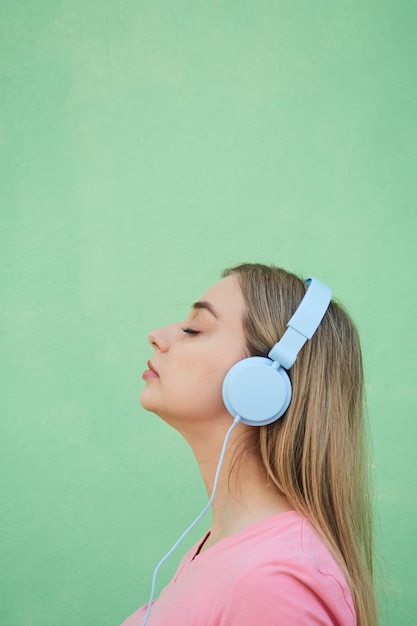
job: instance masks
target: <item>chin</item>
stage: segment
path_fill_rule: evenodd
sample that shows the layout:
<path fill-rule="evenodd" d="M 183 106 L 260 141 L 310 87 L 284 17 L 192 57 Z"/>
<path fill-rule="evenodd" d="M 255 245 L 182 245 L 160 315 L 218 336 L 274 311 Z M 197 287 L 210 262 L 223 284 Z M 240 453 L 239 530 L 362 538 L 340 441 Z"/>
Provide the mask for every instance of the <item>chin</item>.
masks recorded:
<path fill-rule="evenodd" d="M 141 392 L 139 398 L 140 403 L 143 409 L 147 411 L 151 412 L 161 417 L 164 412 L 163 407 L 164 406 L 159 400 L 155 393 L 154 393 L 150 387 L 146 386 Z"/>
<path fill-rule="evenodd" d="M 151 393 L 150 395 L 149 390 L 146 386 L 141 392 L 139 398 L 141 406 L 146 410 L 152 411 L 154 410 L 153 405 L 156 403 L 152 402 Z"/>

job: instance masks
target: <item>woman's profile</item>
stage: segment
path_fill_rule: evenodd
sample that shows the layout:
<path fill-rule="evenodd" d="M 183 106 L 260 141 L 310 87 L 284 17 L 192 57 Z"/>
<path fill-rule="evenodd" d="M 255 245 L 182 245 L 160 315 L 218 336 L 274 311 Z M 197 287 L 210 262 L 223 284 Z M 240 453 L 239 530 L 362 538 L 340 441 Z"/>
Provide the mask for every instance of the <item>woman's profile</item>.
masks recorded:
<path fill-rule="evenodd" d="M 307 282 L 279 267 L 245 263 L 225 271 L 222 279 L 207 290 L 193 305 L 186 320 L 152 331 L 148 337 L 154 352 L 143 375 L 146 384 L 141 394 L 142 407 L 156 414 L 181 433 L 192 448 L 209 496 L 215 486 L 211 529 L 182 559 L 174 577 L 156 600 L 142 607 L 123 622 L 123 626 L 295 626 L 376 626 L 377 620 L 372 581 L 372 545 L 363 406 L 363 379 L 361 349 L 356 328 L 342 306 L 320 294 L 321 283 Z M 263 420 L 263 391 L 254 397 L 245 371 L 239 383 L 253 418 L 241 419 L 234 407 L 236 391 L 224 391 L 246 357 L 264 357 L 248 361 L 260 367 L 281 372 L 277 385 L 285 396 L 280 412 Z M 297 314 L 302 328 L 315 328 L 300 339 L 286 334 L 287 325 Z M 280 366 L 274 352 L 277 343 L 286 355 L 296 344 L 295 356 Z M 319 316 L 315 310 L 313 291 L 318 301 Z"/>

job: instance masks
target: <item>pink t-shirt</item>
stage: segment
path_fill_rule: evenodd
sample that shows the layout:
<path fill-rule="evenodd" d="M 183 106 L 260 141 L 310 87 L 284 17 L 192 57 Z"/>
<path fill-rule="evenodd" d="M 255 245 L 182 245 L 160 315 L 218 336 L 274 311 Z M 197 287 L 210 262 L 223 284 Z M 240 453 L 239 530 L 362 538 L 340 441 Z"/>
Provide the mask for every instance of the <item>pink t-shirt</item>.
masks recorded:
<path fill-rule="evenodd" d="M 205 539 L 190 550 L 182 560 L 174 577 L 153 604 L 146 626 L 355 626 L 356 620 L 351 595 L 342 572 L 327 548 L 306 520 L 297 512 L 292 511 L 276 515 L 247 527 L 235 535 L 224 539 L 205 551 L 198 552 Z M 123 622 L 122 626 L 141 626 L 147 609 L 145 605 Z"/>

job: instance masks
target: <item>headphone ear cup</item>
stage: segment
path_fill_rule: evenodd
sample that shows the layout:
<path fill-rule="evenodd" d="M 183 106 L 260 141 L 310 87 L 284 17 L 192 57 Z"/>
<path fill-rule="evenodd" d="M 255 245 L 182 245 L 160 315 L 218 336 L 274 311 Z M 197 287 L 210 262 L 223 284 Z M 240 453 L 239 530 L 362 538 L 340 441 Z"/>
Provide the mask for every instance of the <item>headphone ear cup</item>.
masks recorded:
<path fill-rule="evenodd" d="M 272 366 L 274 362 L 270 358 L 260 357 L 249 357 L 238 362 L 231 368 L 224 379 L 222 392 L 224 404 L 233 417 L 240 416 L 242 423 L 257 426 L 266 425 L 275 421 L 284 414 L 290 403 L 292 392 L 290 379 L 285 369 L 281 367 L 277 369 Z"/>

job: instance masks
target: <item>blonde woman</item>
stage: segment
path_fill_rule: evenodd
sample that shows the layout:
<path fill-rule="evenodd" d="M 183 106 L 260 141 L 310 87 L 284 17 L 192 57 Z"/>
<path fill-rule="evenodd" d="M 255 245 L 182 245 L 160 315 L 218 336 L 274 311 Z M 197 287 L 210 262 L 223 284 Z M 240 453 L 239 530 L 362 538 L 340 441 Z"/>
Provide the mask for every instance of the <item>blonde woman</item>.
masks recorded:
<path fill-rule="evenodd" d="M 357 331 L 345 311 L 328 297 L 325 286 L 304 281 L 283 269 L 257 264 L 244 264 L 225 271 L 222 278 L 197 300 L 185 320 L 150 332 L 149 340 L 154 352 L 143 375 L 146 384 L 140 398 L 144 408 L 157 414 L 186 438 L 194 453 L 213 508 L 211 529 L 183 558 L 174 577 L 156 601 L 152 601 L 131 615 L 122 626 L 376 626 L 377 620 L 372 584 L 372 561 L 370 515 L 367 488 L 367 467 L 364 442 L 362 361 Z M 236 365 L 249 357 L 264 357 L 254 360 L 257 369 L 280 372 L 278 384 L 287 396 L 280 410 L 272 417 L 262 418 L 265 393 L 252 394 L 251 383 L 244 372 L 240 392 L 247 396 L 245 403 L 256 399 L 252 417 L 242 418 L 234 406 L 234 393 L 224 390 Z M 274 357 L 288 341 L 287 326 L 296 314 L 307 326 L 316 315 L 311 339 L 302 335 L 293 361 L 283 366 Z M 313 294 L 319 292 L 319 316 L 311 311 Z M 322 287 L 325 302 L 320 302 Z"/>

